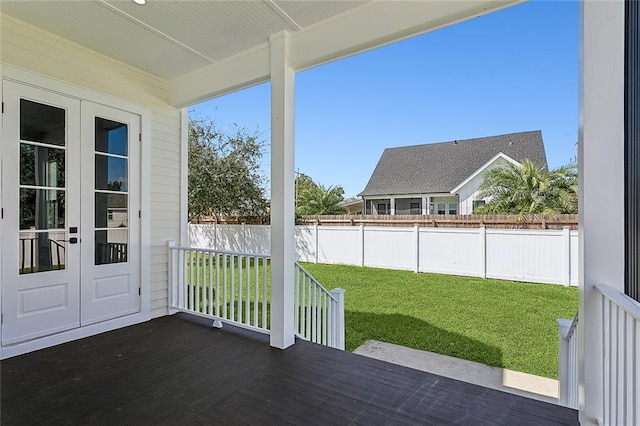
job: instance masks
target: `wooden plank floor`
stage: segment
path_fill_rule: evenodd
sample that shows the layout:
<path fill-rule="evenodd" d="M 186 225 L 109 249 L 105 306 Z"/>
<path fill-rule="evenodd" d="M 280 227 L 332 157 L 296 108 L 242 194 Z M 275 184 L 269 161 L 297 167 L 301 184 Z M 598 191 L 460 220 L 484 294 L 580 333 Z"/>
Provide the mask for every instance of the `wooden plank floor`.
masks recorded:
<path fill-rule="evenodd" d="M 533 425 L 578 424 L 576 411 L 485 388 L 301 341 L 285 351 L 270 348 L 266 336 L 227 326 L 222 329 L 211 328 L 208 321 L 179 314 L 1 361 L 1 424 L 110 424 L 136 425 L 229 424 L 472 424 Z"/>

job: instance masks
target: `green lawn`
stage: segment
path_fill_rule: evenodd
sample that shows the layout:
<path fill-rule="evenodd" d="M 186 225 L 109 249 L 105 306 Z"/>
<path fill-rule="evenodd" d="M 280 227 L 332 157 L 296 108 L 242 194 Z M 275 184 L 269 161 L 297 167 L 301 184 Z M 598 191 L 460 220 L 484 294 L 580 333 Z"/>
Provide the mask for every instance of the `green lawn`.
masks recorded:
<path fill-rule="evenodd" d="M 486 364 L 557 379 L 558 359 L 558 333 L 557 318 L 573 318 L 578 308 L 578 289 L 554 285 L 533 284 L 498 280 L 419 273 L 339 265 L 304 264 L 305 268 L 327 289 L 341 287 L 345 289 L 346 350 L 352 351 L 367 340 L 372 339 L 466 359 Z"/>

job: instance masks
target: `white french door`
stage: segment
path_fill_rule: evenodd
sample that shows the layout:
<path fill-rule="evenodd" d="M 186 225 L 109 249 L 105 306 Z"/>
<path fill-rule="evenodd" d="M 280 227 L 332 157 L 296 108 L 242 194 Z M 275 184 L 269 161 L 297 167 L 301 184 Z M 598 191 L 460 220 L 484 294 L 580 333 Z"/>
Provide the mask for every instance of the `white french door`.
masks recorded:
<path fill-rule="evenodd" d="M 140 311 L 139 283 L 139 147 L 138 140 L 140 116 L 6 80 L 3 84 L 4 110 L 2 132 L 2 346 L 10 345 Z"/>

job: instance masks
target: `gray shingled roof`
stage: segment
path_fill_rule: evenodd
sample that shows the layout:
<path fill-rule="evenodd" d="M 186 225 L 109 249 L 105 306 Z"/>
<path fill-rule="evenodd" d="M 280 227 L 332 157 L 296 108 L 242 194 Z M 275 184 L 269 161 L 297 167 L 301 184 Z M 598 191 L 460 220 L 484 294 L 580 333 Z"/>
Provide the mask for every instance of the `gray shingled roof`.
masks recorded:
<path fill-rule="evenodd" d="M 529 159 L 540 167 L 547 168 L 546 158 L 541 131 L 531 131 L 471 139 L 385 149 L 366 187 L 359 195 L 365 196 L 414 194 L 444 192 L 449 192 L 496 155 L 501 152 L 517 161 Z"/>

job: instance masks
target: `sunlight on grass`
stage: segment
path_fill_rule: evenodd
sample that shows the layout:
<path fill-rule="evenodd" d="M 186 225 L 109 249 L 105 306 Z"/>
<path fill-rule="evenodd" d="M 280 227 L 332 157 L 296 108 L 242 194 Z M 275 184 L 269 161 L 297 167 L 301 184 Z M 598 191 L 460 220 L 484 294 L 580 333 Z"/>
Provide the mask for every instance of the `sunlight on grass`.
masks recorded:
<path fill-rule="evenodd" d="M 346 349 L 351 351 L 370 339 L 392 343 L 551 378 L 557 378 L 558 362 L 558 333 L 557 318 L 573 318 L 578 308 L 578 289 L 554 285 L 546 285 L 477 278 L 429 274 L 339 265 L 304 264 L 305 268 L 326 288 L 342 287 L 347 290 L 345 299 Z"/>

